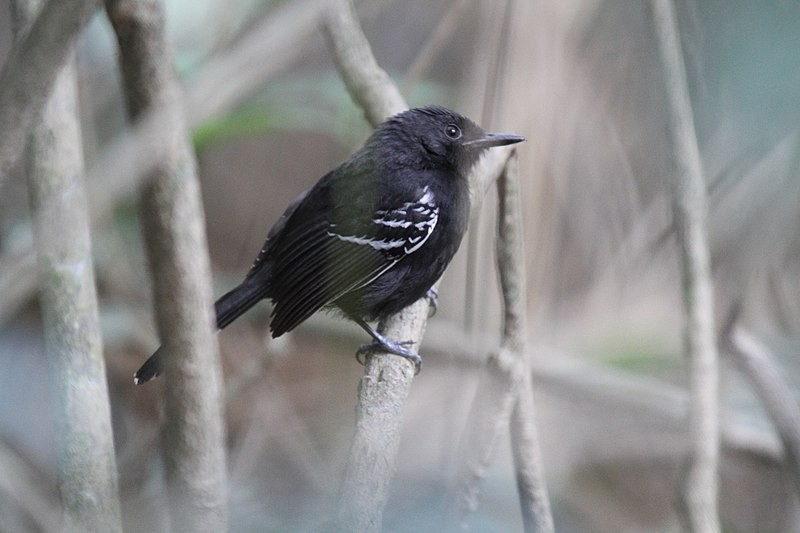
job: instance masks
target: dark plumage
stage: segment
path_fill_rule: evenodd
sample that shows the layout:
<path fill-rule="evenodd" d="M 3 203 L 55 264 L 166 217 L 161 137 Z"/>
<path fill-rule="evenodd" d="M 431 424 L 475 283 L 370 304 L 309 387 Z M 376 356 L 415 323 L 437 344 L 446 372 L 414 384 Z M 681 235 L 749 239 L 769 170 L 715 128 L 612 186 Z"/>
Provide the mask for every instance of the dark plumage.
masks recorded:
<path fill-rule="evenodd" d="M 467 173 L 487 148 L 521 142 L 522 136 L 486 133 L 469 119 L 443 107 L 431 106 L 403 112 L 388 119 L 375 130 L 363 147 L 293 201 L 272 229 L 243 282 L 215 302 L 218 329 L 224 328 L 259 301 L 267 297 L 274 303 L 271 326 L 273 338 L 291 330 L 323 307 L 335 307 L 364 328 L 374 339 L 373 347 L 408 358 L 419 366 L 420 356 L 378 334 L 367 322 L 382 319 L 421 299 L 442 274 L 458 248 L 466 230 L 470 208 Z M 160 349 L 136 372 L 135 383 L 143 383 L 160 374 Z"/>

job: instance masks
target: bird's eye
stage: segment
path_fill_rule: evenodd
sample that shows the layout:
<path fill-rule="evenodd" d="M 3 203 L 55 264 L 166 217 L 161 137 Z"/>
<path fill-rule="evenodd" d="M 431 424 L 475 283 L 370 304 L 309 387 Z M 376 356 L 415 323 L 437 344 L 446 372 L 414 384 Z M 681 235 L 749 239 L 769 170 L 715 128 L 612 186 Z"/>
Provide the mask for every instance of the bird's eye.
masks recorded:
<path fill-rule="evenodd" d="M 450 124 L 445 127 L 444 131 L 447 136 L 451 139 L 456 139 L 460 138 L 462 134 L 461 130 L 457 125 Z"/>

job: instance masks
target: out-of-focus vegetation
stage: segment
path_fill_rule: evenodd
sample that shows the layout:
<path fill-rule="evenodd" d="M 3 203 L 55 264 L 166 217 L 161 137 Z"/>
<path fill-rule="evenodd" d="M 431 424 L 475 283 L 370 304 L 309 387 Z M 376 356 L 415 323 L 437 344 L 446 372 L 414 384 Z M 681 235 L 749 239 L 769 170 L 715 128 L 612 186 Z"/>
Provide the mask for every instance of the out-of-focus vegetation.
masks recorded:
<path fill-rule="evenodd" d="M 617 0 L 515 1 L 509 27 L 503 28 L 503 2 L 470 2 L 459 14 L 459 23 L 408 96 L 412 104 L 441 103 L 464 112 L 488 128 L 513 131 L 529 138 L 520 150 L 525 199 L 531 343 L 544 456 L 558 531 L 661 531 L 675 529 L 674 491 L 683 449 L 684 375 L 681 356 L 680 283 L 669 205 L 670 161 L 663 82 L 648 3 Z M 704 170 L 709 183 L 712 263 L 720 322 L 734 303 L 742 303 L 741 322 L 766 340 L 795 388 L 800 387 L 800 181 L 797 171 L 800 113 L 800 2 L 681 0 L 677 4 Z M 268 340 L 266 303 L 220 336 L 226 376 L 232 531 L 307 530 L 323 522 L 333 508 L 352 429 L 359 367 L 351 354 L 364 339 L 351 325 L 320 317 L 279 340 Z M 322 35 L 296 42 L 303 54 L 235 109 L 196 128 L 192 139 L 198 152 L 217 295 L 230 288 L 246 271 L 270 227 L 290 200 L 359 146 L 370 130 L 339 81 Z M 490 199 L 445 279 L 423 349 L 425 368 L 415 381 L 386 526 L 387 531 L 437 531 L 458 458 L 454 456 L 482 356 L 498 339 L 500 311 L 493 257 L 494 218 Z M 160 521 L 163 469 L 157 454 L 160 382 L 134 389 L 129 376 L 158 344 L 151 319 L 150 295 L 132 197 L 92 228 L 126 530 L 149 531 Z M 56 510 L 52 409 L 35 294 L 0 329 L 0 477 L 25 480 L 11 489 L 1 483 L 0 524 L 2 530 L 35 530 L 30 514 Z M 723 367 L 722 522 L 729 531 L 787 531 L 797 529 L 797 494 L 792 493 L 773 430 L 747 385 L 729 364 Z M 280 2 L 168 2 L 177 67 L 187 86 L 208 60 L 222 53 Z M 84 138 L 89 165 L 124 128 L 124 113 L 115 68 L 113 40 L 105 18 L 98 16 L 81 42 L 78 53 Z M 400 83 L 454 2 L 382 0 L 358 4 L 359 15 L 379 61 Z M 482 511 L 473 518 L 475 531 L 511 531 L 520 529 L 510 460 L 500 457 L 489 477 Z M 30 241 L 24 181 L 20 169 L 0 188 L 0 258 Z M 10 32 L 0 16 L 0 58 L 8 51 Z"/>

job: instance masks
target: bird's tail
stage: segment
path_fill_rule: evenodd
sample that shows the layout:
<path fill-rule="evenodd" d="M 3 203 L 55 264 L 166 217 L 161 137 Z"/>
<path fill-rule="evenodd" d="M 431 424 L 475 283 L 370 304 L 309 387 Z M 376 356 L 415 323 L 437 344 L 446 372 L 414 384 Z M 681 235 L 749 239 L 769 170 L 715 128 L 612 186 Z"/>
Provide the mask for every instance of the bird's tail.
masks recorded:
<path fill-rule="evenodd" d="M 134 374 L 134 384 L 139 385 L 145 383 L 153 379 L 159 375 L 161 371 L 161 354 L 163 347 L 163 345 L 158 348 Z"/>
<path fill-rule="evenodd" d="M 215 304 L 216 324 L 219 330 L 223 329 L 265 297 L 267 293 L 267 284 L 259 284 L 252 279 L 248 279 L 218 299 Z M 164 348 L 163 345 L 134 373 L 134 384 L 143 384 L 158 376 L 162 370 L 162 352 Z"/>
<path fill-rule="evenodd" d="M 254 282 L 254 280 L 248 279 L 218 299 L 215 304 L 216 318 L 216 325 L 219 330 L 223 329 L 265 297 L 268 289 L 266 284 Z"/>

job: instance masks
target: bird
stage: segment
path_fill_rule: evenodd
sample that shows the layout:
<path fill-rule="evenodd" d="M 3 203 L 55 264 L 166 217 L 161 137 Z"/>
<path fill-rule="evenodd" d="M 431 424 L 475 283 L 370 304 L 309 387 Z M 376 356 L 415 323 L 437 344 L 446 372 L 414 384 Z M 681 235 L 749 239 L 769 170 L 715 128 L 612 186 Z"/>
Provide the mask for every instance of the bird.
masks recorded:
<path fill-rule="evenodd" d="M 470 207 L 468 174 L 488 148 L 514 144 L 526 140 L 517 134 L 486 132 L 470 119 L 443 106 L 433 105 L 410 109 L 390 117 L 376 128 L 361 148 L 293 200 L 268 233 L 267 239 L 241 283 L 215 301 L 216 327 L 222 330 L 261 300 L 268 299 L 273 303 L 270 327 L 272 338 L 289 332 L 322 308 L 337 311 L 363 328 L 373 341 L 359 349 L 359 354 L 379 351 L 404 357 L 420 369 L 421 356 L 407 348 L 410 342 L 393 341 L 383 336 L 368 323 L 384 319 L 431 293 L 432 286 L 438 281 L 458 249 L 468 226 Z M 143 384 L 162 373 L 163 344 L 134 375 L 134 383 Z"/>

